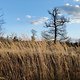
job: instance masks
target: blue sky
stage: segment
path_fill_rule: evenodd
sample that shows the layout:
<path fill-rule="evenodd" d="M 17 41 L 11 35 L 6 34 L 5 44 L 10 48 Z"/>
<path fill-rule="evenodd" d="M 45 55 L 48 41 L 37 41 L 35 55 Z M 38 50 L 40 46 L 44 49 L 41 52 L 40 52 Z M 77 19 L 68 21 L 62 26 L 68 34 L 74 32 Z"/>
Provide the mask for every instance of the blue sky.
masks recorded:
<path fill-rule="evenodd" d="M 67 28 L 68 36 L 74 38 L 80 38 L 80 0 L 0 0 L 0 7 L 3 14 L 4 12 L 4 19 L 6 23 L 2 26 L 6 29 L 4 31 L 6 35 L 8 35 L 12 33 L 17 33 L 17 35 L 26 34 L 29 36 L 31 36 L 31 29 L 35 29 L 37 31 L 37 35 L 40 35 L 40 32 L 45 29 L 42 27 L 44 26 L 44 22 L 48 20 L 50 17 L 50 16 L 47 11 L 53 9 L 55 7 L 59 7 L 63 10 L 69 15 L 73 17 L 70 17 L 71 22 L 67 24 Z"/>

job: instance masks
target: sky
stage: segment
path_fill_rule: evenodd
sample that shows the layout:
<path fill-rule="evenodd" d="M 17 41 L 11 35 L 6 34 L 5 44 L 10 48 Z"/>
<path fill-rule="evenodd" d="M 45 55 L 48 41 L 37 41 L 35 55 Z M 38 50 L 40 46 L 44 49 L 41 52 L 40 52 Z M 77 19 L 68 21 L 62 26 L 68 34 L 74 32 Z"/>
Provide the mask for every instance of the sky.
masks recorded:
<path fill-rule="evenodd" d="M 20 36 L 20 35 L 25 34 L 23 35 L 31 36 L 31 29 L 35 29 L 37 32 L 37 36 L 40 36 L 41 31 L 45 30 L 44 29 L 43 26 L 46 24 L 44 24 L 49 18 L 50 20 L 50 15 L 48 14 L 48 10 L 50 10 L 54 8 L 54 7 L 58 7 L 59 8 L 63 11 L 64 11 L 64 13 L 68 14 L 68 16 L 70 20 L 70 21 L 67 25 L 66 23 L 67 27 L 67 34 L 68 32 L 67 36 L 78 39 L 79 37 L 80 39 L 80 0 L 0 0 L 0 13 L 3 13 L 4 14 L 3 18 L 4 16 L 5 23 L 2 27 L 4 28 L 5 35 L 9 35 L 13 33 L 15 33 Z"/>

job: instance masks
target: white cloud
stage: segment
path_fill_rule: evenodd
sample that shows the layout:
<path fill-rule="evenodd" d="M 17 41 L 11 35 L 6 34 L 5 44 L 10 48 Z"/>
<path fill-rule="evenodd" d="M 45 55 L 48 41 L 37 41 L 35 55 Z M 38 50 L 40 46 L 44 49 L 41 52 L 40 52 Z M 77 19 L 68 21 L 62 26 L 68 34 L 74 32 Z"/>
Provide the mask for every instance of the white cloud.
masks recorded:
<path fill-rule="evenodd" d="M 33 17 L 30 15 L 26 15 L 26 19 L 27 18 L 31 19 Z"/>
<path fill-rule="evenodd" d="M 67 6 L 65 5 L 61 7 L 59 7 L 59 8 L 70 15 L 75 15 L 73 16 L 77 15 L 76 16 L 80 14 L 80 9 L 79 5 L 71 6 L 72 5 Z"/>
<path fill-rule="evenodd" d="M 19 17 L 15 20 L 20 21 L 21 19 Z"/>
<path fill-rule="evenodd" d="M 70 23 L 72 24 L 73 23 L 80 23 L 80 18 L 74 17 L 75 18 L 71 18 L 70 22 L 71 21 Z"/>
<path fill-rule="evenodd" d="M 58 16 L 62 16 L 61 12 L 59 15 L 58 13 Z"/>
<path fill-rule="evenodd" d="M 80 0 L 75 0 L 73 1 L 80 2 Z"/>
<path fill-rule="evenodd" d="M 70 20 L 72 24 L 73 23 L 80 23 L 80 5 L 71 5 L 67 3 L 68 4 L 61 7 L 60 8 L 61 10 L 67 13 L 67 14 L 72 16 Z"/>
<path fill-rule="evenodd" d="M 35 25 L 42 24 L 48 20 L 48 17 L 43 17 L 37 20 L 34 20 L 30 23 Z"/>
<path fill-rule="evenodd" d="M 76 5 L 74 6 L 68 3 L 67 3 L 63 6 L 69 7 L 73 7 L 80 8 L 80 5 Z"/>
<path fill-rule="evenodd" d="M 80 6 L 79 5 L 75 5 L 75 7 L 80 8 Z"/>
<path fill-rule="evenodd" d="M 65 6 L 73 6 L 71 4 L 67 3 L 66 2 Z"/>
<path fill-rule="evenodd" d="M 71 4 L 67 3 L 64 5 L 68 6 Z"/>

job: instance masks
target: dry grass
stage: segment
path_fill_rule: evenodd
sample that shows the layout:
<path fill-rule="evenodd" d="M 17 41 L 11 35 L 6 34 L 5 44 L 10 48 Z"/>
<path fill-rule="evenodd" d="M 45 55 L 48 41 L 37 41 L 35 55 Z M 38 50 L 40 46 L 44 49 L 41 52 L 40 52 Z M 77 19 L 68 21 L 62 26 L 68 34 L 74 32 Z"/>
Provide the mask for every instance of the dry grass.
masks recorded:
<path fill-rule="evenodd" d="M 45 41 L 39 42 L 22 41 L 15 41 L 17 42 L 9 41 L 1 41 L 0 44 L 0 80 L 80 80 L 80 46 L 76 47 L 78 46 L 72 47 L 73 46 L 69 47 L 67 44 L 63 43 L 62 44 L 58 43 L 55 46 L 55 44 L 51 42 L 47 43 Z"/>

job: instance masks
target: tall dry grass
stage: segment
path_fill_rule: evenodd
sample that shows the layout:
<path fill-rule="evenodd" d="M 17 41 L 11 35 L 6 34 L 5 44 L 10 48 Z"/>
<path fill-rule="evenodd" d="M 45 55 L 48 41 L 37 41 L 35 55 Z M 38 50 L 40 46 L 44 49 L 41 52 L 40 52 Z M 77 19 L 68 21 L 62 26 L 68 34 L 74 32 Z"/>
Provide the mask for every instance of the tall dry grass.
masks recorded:
<path fill-rule="evenodd" d="M 55 44 L 52 42 L 48 42 L 48 43 L 44 41 L 35 42 L 27 41 L 17 41 L 13 42 L 14 41 L 8 41 L 4 40 L 6 41 L 1 41 L 0 44 L 0 80 L 80 80 L 80 46 L 76 47 L 78 46 L 68 46 L 67 44 L 63 43 L 59 43 Z"/>

